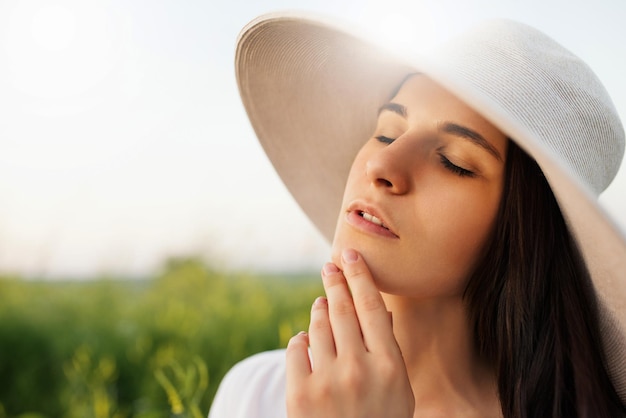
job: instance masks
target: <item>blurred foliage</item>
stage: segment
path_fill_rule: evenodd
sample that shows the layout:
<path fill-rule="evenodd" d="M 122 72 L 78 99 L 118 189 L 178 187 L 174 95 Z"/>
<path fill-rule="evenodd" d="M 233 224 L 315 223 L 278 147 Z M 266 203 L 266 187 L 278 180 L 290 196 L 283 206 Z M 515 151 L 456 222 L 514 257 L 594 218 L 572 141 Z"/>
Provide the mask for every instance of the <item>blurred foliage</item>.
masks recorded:
<path fill-rule="evenodd" d="M 123 280 L 103 279 L 79 282 L 47 282 L 0 278 L 0 418 L 33 418 L 54 417 L 77 418 L 113 418 L 206 417 L 221 378 L 234 363 L 256 352 L 283 347 L 295 332 L 307 328 L 310 303 L 323 291 L 316 276 L 280 277 L 215 272 L 197 259 L 172 260 L 161 275 L 150 280 Z"/>

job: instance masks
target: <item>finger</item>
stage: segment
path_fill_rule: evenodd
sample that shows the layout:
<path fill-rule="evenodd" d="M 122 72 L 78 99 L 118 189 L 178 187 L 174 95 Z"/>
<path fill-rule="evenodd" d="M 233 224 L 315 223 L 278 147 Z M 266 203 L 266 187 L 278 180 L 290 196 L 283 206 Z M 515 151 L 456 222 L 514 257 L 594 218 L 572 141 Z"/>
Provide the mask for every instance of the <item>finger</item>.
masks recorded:
<path fill-rule="evenodd" d="M 365 351 L 365 347 L 363 343 L 363 339 L 353 300 L 344 275 L 333 263 L 327 263 L 324 267 L 322 276 L 328 302 L 328 311 L 337 357 L 341 356 L 343 352 L 352 354 Z"/>
<path fill-rule="evenodd" d="M 300 333 L 292 337 L 289 342 L 286 349 L 286 372 L 287 388 L 291 385 L 300 385 L 311 373 L 311 365 L 308 350 L 308 335 L 304 332 L 300 332 Z"/>
<path fill-rule="evenodd" d="M 376 286 L 369 270 L 362 256 L 352 249 L 347 249 L 342 252 L 342 264 L 344 271 L 344 275 L 350 288 L 365 344 L 369 351 L 397 346 L 392 327 L 389 314 L 381 295 Z"/>
<path fill-rule="evenodd" d="M 311 318 L 309 328 L 309 341 L 312 359 L 312 367 L 313 371 L 317 367 L 323 367 L 331 362 L 336 356 L 335 344 L 332 331 L 328 313 L 328 302 L 326 298 L 322 297 L 318 297 L 312 305 L 311 314 Z"/>

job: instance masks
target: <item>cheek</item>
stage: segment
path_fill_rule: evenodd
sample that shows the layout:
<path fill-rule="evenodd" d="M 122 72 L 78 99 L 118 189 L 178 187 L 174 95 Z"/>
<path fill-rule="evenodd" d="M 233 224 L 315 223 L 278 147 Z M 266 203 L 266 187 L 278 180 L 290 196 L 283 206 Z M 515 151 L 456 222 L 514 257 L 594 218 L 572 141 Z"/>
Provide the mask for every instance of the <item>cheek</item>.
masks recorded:
<path fill-rule="evenodd" d="M 429 233 L 434 240 L 438 240 L 437 250 L 441 252 L 440 258 L 443 269 L 445 265 L 455 268 L 455 276 L 467 277 L 475 265 L 483 250 L 491 234 L 497 215 L 501 193 L 497 190 L 469 195 L 458 194 L 453 198 L 448 198 L 438 207 L 439 213 L 435 219 L 439 222 L 433 222 L 429 227 Z"/>
<path fill-rule="evenodd" d="M 429 297 L 459 295 L 464 292 L 469 276 L 475 267 L 491 234 L 499 206 L 499 193 L 494 195 L 482 194 L 482 199 L 461 194 L 454 194 L 455 198 L 446 197 L 438 202 L 434 199 L 427 205 L 420 206 L 421 216 L 428 212 L 426 219 L 422 217 L 420 223 L 426 226 L 420 234 L 416 234 L 403 249 L 402 254 L 392 254 L 385 257 L 373 257 L 376 261 L 371 268 L 379 274 L 381 289 L 389 293 L 409 295 L 415 297 Z"/>

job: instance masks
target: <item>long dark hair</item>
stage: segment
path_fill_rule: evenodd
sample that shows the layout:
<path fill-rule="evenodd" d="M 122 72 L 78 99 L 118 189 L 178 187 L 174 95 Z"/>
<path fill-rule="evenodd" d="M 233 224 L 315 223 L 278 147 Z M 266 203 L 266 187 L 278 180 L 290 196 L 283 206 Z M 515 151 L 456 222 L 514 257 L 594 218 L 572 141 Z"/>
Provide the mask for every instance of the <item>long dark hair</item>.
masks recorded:
<path fill-rule="evenodd" d="M 566 417 L 616 417 L 624 414 L 625 410 L 608 376 L 599 331 L 597 302 L 588 271 L 574 239 L 570 233 L 554 196 L 539 166 L 511 140 L 507 152 L 507 168 L 502 200 L 492 238 L 487 245 L 484 255 L 470 279 L 465 294 L 479 352 L 494 365 L 502 411 L 505 418 Z"/>

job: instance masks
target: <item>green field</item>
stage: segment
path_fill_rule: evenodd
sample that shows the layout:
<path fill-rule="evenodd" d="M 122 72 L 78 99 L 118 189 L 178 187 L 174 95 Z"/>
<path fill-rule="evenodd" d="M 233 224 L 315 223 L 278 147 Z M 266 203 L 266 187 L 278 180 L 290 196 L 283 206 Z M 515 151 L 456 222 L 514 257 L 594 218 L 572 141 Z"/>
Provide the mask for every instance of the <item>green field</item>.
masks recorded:
<path fill-rule="evenodd" d="M 159 276 L 148 280 L 33 281 L 3 277 L 0 283 L 0 417 L 65 417 L 69 418 L 140 417 L 206 417 L 214 394 L 223 375 L 234 363 L 253 353 L 284 346 L 292 334 L 307 328 L 310 305 L 314 298 L 322 293 L 321 285 L 315 274 L 288 277 L 219 272 L 196 260 L 171 261 Z"/>

